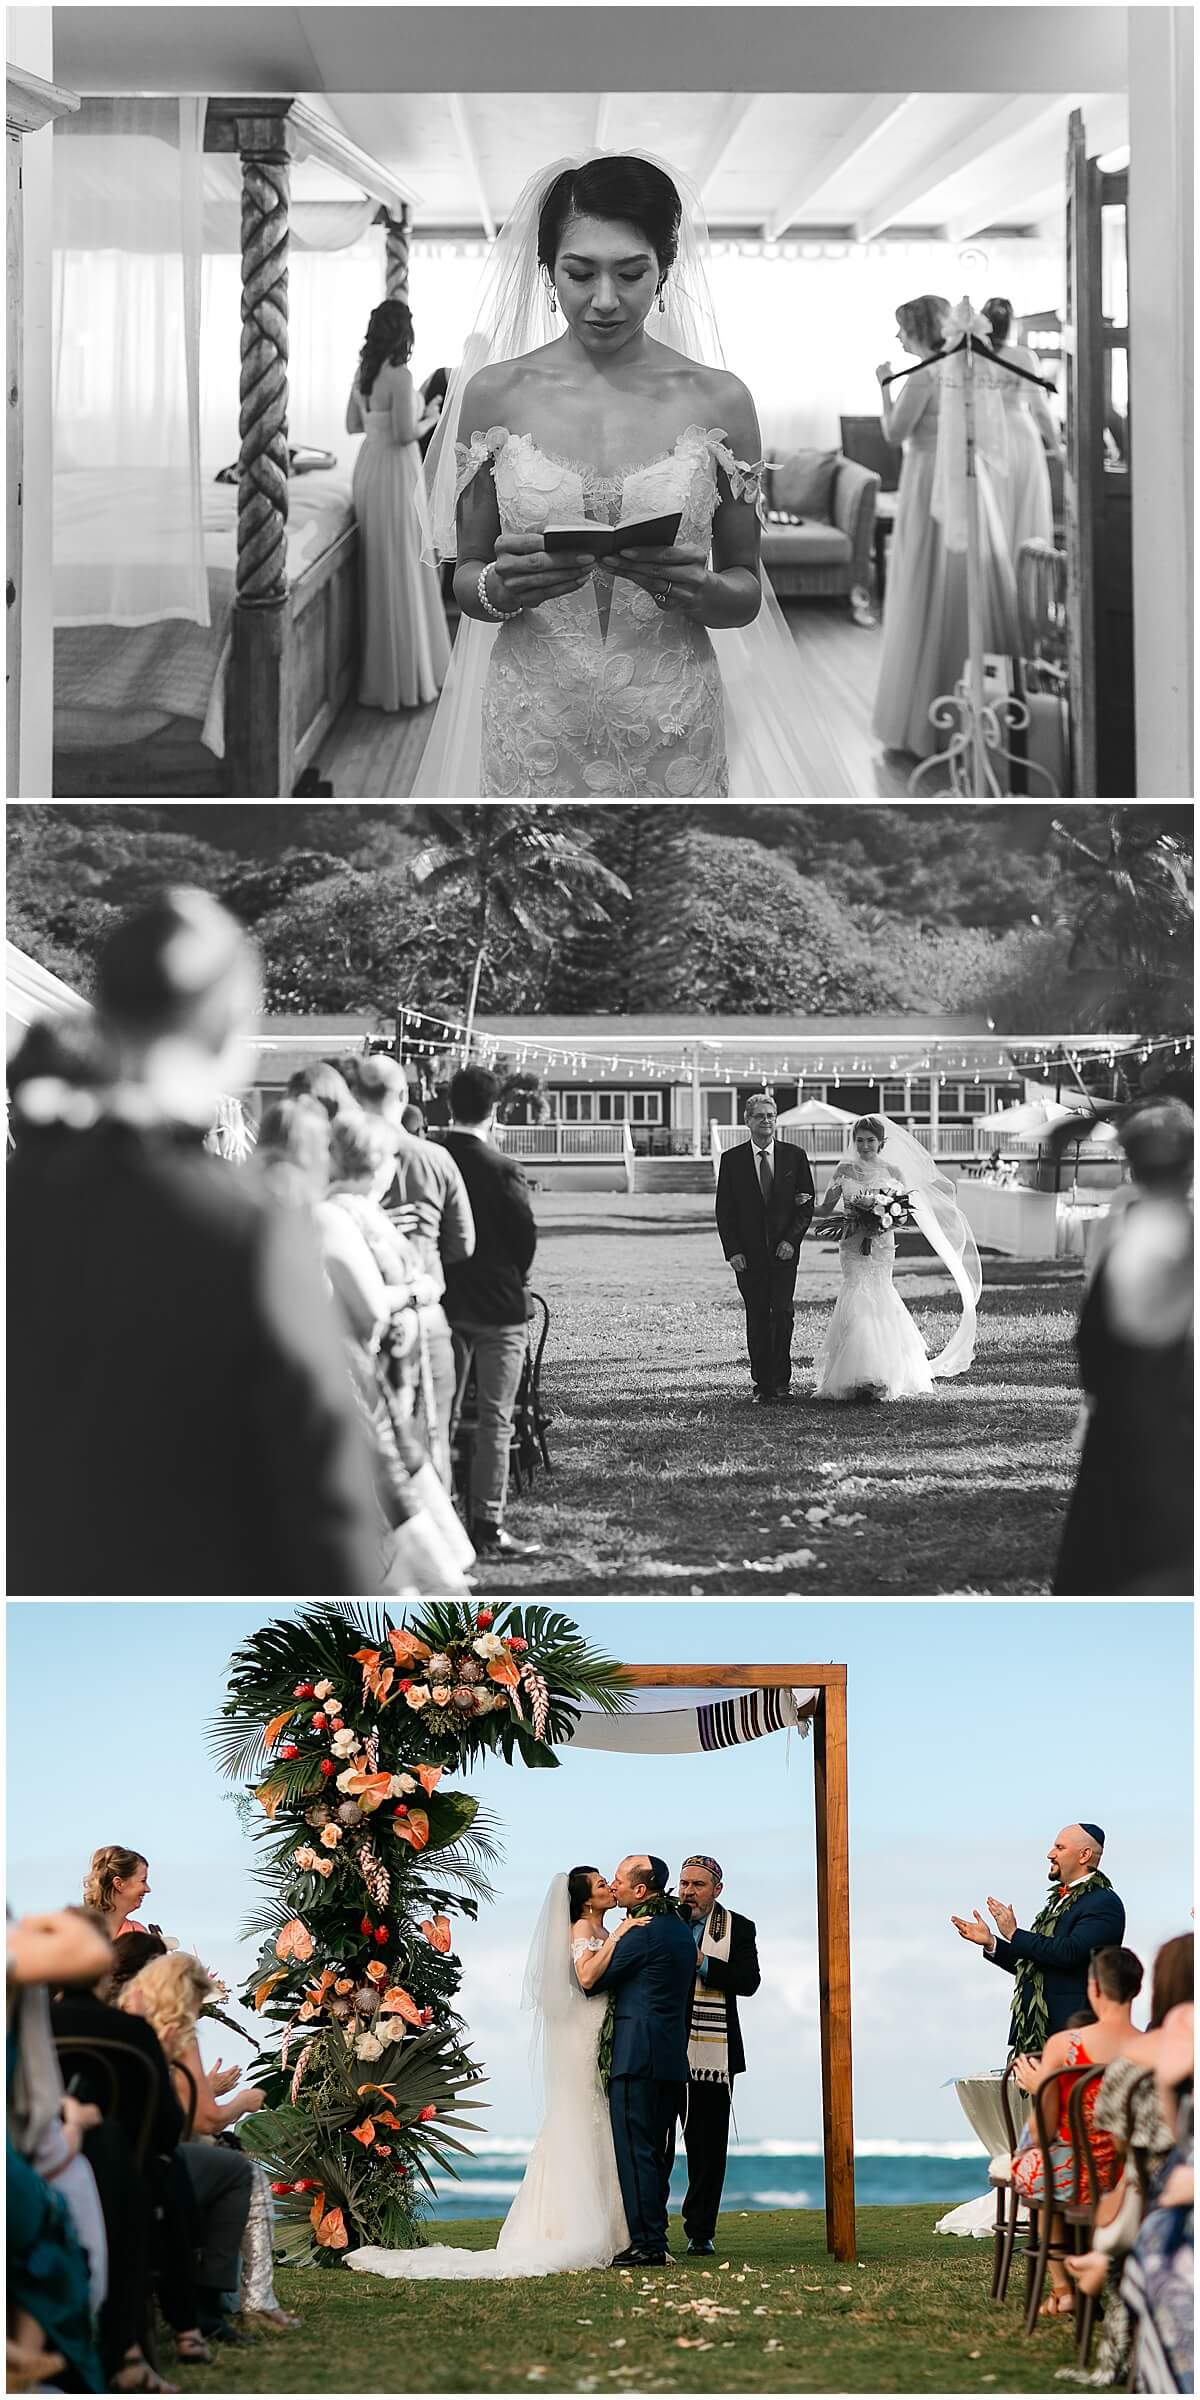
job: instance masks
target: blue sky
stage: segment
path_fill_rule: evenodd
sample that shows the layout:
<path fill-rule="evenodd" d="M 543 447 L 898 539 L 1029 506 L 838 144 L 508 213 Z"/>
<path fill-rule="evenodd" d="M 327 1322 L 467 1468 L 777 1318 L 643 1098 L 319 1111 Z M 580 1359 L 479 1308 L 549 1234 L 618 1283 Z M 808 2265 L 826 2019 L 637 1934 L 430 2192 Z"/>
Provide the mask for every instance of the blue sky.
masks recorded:
<path fill-rule="evenodd" d="M 629 1661 L 846 1662 L 848 1686 L 857 2135 L 861 2138 L 956 2140 L 967 2131 L 946 2078 L 1002 2060 L 1010 1985 L 955 1936 L 947 1920 L 998 1893 L 1027 1925 L 1045 1893 L 1044 1851 L 1059 1826 L 1084 1816 L 1108 1829 L 1107 1869 L 1128 1907 L 1128 1941 L 1148 1963 L 1157 1944 L 1191 1922 L 1192 1616 L 1187 1604 L 684 1602 L 579 1603 L 571 1612 L 594 1643 Z M 274 1611 L 259 1603 L 25 1603 L 7 1608 L 9 1903 L 18 1912 L 75 1899 L 92 1848 L 116 1839 L 149 1855 L 154 1918 L 235 1983 L 248 1959 L 235 1935 L 252 1897 L 246 1874 L 253 1853 L 206 1752 L 204 1726 L 220 1704 L 228 1654 Z M 653 1846 L 676 1870 L 689 1850 L 715 1853 L 725 1866 L 727 1900 L 757 1922 L 764 1986 L 743 2012 L 750 2070 L 738 2090 L 742 2138 L 813 2138 L 820 2130 L 811 1747 L 778 1735 L 715 1757 L 645 1760 L 575 1753 L 551 1777 L 487 1760 L 466 1779 L 502 1822 L 505 1852 L 494 1904 L 455 1937 L 465 1968 L 462 2004 L 489 2070 L 490 2133 L 512 2139 L 533 2130 L 520 1986 L 527 1941 L 551 1873 L 580 1862 L 610 1870 L 627 1850 Z"/>

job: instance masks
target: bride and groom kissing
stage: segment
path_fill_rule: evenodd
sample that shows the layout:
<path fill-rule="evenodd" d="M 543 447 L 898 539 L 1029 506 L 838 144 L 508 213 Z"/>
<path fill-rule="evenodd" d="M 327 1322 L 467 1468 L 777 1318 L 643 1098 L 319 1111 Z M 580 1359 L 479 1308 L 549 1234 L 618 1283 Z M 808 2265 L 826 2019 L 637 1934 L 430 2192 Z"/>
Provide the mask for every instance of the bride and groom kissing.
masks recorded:
<path fill-rule="evenodd" d="M 533 2276 L 594 2267 L 649 2267 L 668 2263 L 668 2194 L 677 2119 L 683 2117 L 690 2179 L 683 2217 L 690 2254 L 711 2255 L 725 2168 L 733 2077 L 745 2067 L 735 1995 L 750 1996 L 760 1983 L 754 1925 L 722 1904 L 718 1861 L 701 1855 L 684 1862 L 678 1899 L 668 1894 L 668 1866 L 652 1853 L 627 1856 L 610 1880 L 589 1866 L 553 1878 L 530 1949 L 521 2004 L 535 2013 L 535 2045 L 544 2093 L 544 2115 L 524 2176 L 492 2252 L 443 2246 L 397 2252 L 369 2247 L 347 2254 L 348 2267 L 391 2277 L 469 2279 Z M 605 1918 L 618 1905 L 627 1912 L 610 1933 Z"/>

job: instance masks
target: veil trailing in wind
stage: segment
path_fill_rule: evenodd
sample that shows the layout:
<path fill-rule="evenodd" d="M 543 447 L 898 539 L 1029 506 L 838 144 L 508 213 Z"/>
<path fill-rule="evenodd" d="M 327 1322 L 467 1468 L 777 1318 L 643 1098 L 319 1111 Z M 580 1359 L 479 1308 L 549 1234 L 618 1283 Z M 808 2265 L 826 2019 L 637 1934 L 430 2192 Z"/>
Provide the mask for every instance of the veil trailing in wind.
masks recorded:
<path fill-rule="evenodd" d="M 930 1373 L 936 1378 L 951 1378 L 968 1371 L 974 1357 L 978 1303 L 982 1288 L 982 1269 L 975 1238 L 957 1203 L 955 1185 L 937 1167 L 929 1153 L 907 1129 L 891 1118 L 870 1112 L 885 1128 L 882 1157 L 898 1173 L 911 1201 L 914 1221 L 953 1279 L 961 1304 L 960 1320 L 942 1351 L 928 1361 Z M 849 1163 L 856 1159 L 852 1128 L 848 1130 L 842 1157 Z"/>
<path fill-rule="evenodd" d="M 708 629 L 722 676 L 731 795 L 739 797 L 853 797 L 839 755 L 824 733 L 785 619 L 764 574 L 762 611 L 749 627 Z M 545 197 L 560 174 L 608 153 L 593 151 L 552 161 L 527 182 L 485 261 L 476 314 L 460 365 L 453 375 L 427 459 L 425 489 L 417 496 L 425 561 L 441 564 L 457 556 L 456 508 L 460 487 L 458 447 L 466 386 L 485 367 L 516 358 L 555 339 L 558 329 L 537 257 L 538 224 Z M 464 616 L 455 640 L 450 669 L 414 790 L 414 797 L 477 797 L 482 687 L 498 627 Z M 708 276 L 709 237 L 701 201 L 673 168 L 647 151 L 630 152 L 672 178 L 682 209 L 678 254 L 663 287 L 664 310 L 653 310 L 646 336 L 706 367 L 726 368 Z"/>

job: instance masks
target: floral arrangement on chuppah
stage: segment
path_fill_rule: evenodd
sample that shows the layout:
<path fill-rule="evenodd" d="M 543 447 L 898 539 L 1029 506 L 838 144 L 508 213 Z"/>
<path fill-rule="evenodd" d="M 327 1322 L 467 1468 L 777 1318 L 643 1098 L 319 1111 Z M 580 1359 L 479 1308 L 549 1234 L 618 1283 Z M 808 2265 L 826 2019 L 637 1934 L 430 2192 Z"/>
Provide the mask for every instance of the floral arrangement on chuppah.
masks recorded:
<path fill-rule="evenodd" d="M 269 1897 L 246 1931 L 263 1936 L 261 1953 L 241 1999 L 274 2032 L 254 2072 L 266 2102 L 238 2131 L 272 2173 L 279 2245 L 289 2264 L 327 2262 L 358 2245 L 409 2246 L 421 2242 L 421 2216 L 437 2171 L 453 2173 L 483 2077 L 454 2004 L 462 1973 L 452 1947 L 452 1916 L 476 1917 L 498 1855 L 495 1827 L 469 1792 L 448 1788 L 446 1779 L 486 1749 L 534 1768 L 556 1767 L 555 1746 L 570 1735 L 584 1700 L 611 1712 L 626 1706 L 618 1665 L 589 1646 L 570 1619 L 542 1608 L 428 1604 L 397 1626 L 382 1609 L 336 1602 L 263 1627 L 232 1658 L 226 1702 L 210 1733 L 221 1771 L 245 1786 L 240 1809 L 265 1855 L 255 1875 Z"/>

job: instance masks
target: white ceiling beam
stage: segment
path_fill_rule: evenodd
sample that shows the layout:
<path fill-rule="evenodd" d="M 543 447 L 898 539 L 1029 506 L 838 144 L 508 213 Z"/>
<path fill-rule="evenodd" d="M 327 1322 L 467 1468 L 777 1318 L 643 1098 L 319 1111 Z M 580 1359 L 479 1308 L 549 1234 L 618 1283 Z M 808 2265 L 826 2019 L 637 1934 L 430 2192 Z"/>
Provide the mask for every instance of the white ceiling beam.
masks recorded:
<path fill-rule="evenodd" d="M 855 225 L 855 239 L 861 243 L 875 238 L 912 207 L 960 173 L 974 166 L 984 179 L 986 156 L 1005 142 L 1030 133 L 1038 124 L 1058 117 L 1063 103 L 1021 95 L 997 106 L 989 102 L 975 125 L 948 148 L 934 150 L 898 180 L 865 214 Z"/>
<path fill-rule="evenodd" d="M 726 162 L 741 131 L 755 106 L 758 95 L 733 93 L 718 118 L 694 174 L 694 182 L 702 200 L 706 198 L 709 188 Z"/>
<path fill-rule="evenodd" d="M 1045 160 L 1032 167 L 1025 159 L 1018 177 L 1003 175 L 999 161 L 991 175 L 983 174 L 980 189 L 970 206 L 947 219 L 944 229 L 947 240 L 958 243 L 970 240 L 994 223 L 1036 223 L 1046 214 L 1048 201 L 1062 201 L 1065 190 L 1065 164 L 1068 117 L 1078 107 L 1084 114 L 1089 156 L 1100 155 L 1127 140 L 1128 104 L 1124 96 L 1109 94 L 1086 99 L 1065 98 L 1057 104 L 1061 135 L 1057 187 L 1050 183 Z"/>
<path fill-rule="evenodd" d="M 497 226 L 489 201 L 475 144 L 467 116 L 463 96 L 455 91 L 445 95 L 455 135 L 474 194 L 481 223 L 489 241 L 495 238 Z"/>
<path fill-rule="evenodd" d="M 841 134 L 814 155 L 794 178 L 762 227 L 765 240 L 776 241 L 796 219 L 799 210 L 813 200 L 838 173 L 906 111 L 916 95 L 879 95 L 857 112 Z"/>

